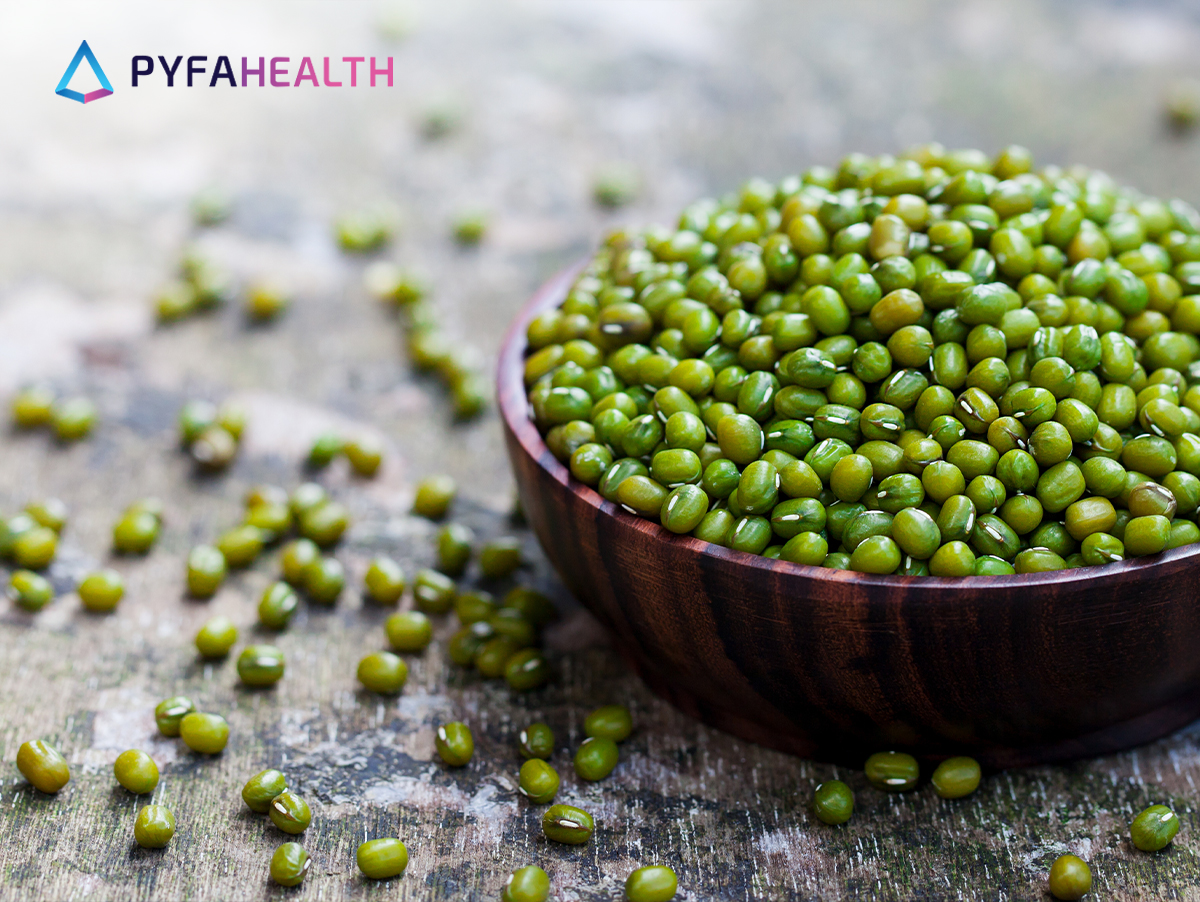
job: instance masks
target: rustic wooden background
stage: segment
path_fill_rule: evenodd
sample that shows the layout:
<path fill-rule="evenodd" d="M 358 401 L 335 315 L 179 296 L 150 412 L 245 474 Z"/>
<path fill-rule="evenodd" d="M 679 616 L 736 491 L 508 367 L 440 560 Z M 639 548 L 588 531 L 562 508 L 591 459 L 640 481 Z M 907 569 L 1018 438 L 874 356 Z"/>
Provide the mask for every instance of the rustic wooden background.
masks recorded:
<path fill-rule="evenodd" d="M 1093 163 L 1140 187 L 1200 201 L 1200 143 L 1163 127 L 1161 96 L 1173 79 L 1199 73 L 1200 19 L 1193 4 L 931 3 L 529 3 L 7 4 L 0 8 L 0 79 L 5 91 L 0 142 L 0 396 L 35 377 L 95 398 L 104 418 L 92 440 L 64 449 L 35 434 L 0 437 L 0 513 L 45 495 L 64 498 L 73 513 L 51 575 L 62 595 L 37 616 L 0 605 L 0 899 L 495 899 L 509 870 L 536 860 L 552 874 L 555 900 L 617 899 L 625 874 L 642 863 L 670 863 L 680 876 L 681 899 L 1042 899 L 1049 862 L 1068 849 L 1091 861 L 1098 899 L 1200 899 L 1200 728 L 1108 759 L 991 775 L 969 800 L 940 802 L 927 787 L 901 797 L 870 791 L 859 775 L 765 751 L 694 723 L 647 693 L 606 646 L 600 629 L 566 597 L 523 531 L 530 565 L 520 578 L 558 596 L 565 615 L 548 637 L 559 679 L 542 692 L 519 697 L 456 669 L 443 658 L 444 623 L 397 701 L 359 692 L 352 672 L 360 655 L 382 646 L 382 615 L 349 591 L 334 611 L 305 609 L 278 642 L 288 656 L 288 676 L 270 692 L 239 689 L 232 664 L 199 664 L 190 639 L 206 617 L 225 612 L 255 636 L 254 603 L 277 568 L 272 555 L 204 603 L 181 597 L 186 550 L 238 520 L 243 491 L 260 480 L 295 486 L 307 438 L 329 424 L 378 430 L 389 446 L 380 477 L 359 482 L 336 468 L 322 479 L 353 510 L 354 524 L 339 554 L 357 583 L 372 553 L 392 553 L 411 571 L 432 561 L 432 525 L 406 514 L 417 477 L 447 470 L 463 484 L 455 515 L 486 536 L 510 534 L 511 484 L 494 413 L 469 426 L 452 425 L 437 384 L 412 376 L 396 324 L 361 290 L 361 261 L 339 254 L 329 236 L 337 212 L 384 197 L 400 206 L 405 228 L 386 256 L 428 269 L 446 328 L 491 365 L 503 326 L 541 280 L 592 245 L 608 224 L 665 220 L 695 195 L 729 189 L 751 173 L 775 177 L 856 149 L 880 152 L 929 138 L 993 149 L 1015 139 L 1047 161 Z M 390 89 L 130 89 L 126 66 L 133 53 L 396 57 L 396 87 Z M 266 275 L 289 281 L 297 302 L 275 326 L 248 329 L 235 309 L 158 329 L 147 300 L 192 240 L 243 279 Z M 553 847 L 540 838 L 539 811 L 515 794 L 516 732 L 536 718 L 557 729 L 563 794 L 597 814 L 597 835 L 584 848 Z M 243 780 L 266 766 L 282 766 L 315 811 L 303 841 L 316 863 L 302 889 L 284 892 L 267 881 L 268 856 L 285 837 L 239 802 Z M 251 412 L 239 461 L 221 478 L 195 479 L 174 441 L 177 409 L 192 397 L 239 398 Z M 143 851 L 131 841 L 138 801 L 114 786 L 110 763 L 126 747 L 147 749 L 164 771 L 154 800 L 174 809 L 180 829 L 167 850 Z M 638 725 L 610 779 L 580 786 L 568 763 L 585 711 L 607 701 L 629 704 Z M 177 692 L 229 717 L 233 738 L 222 756 L 202 759 L 155 735 L 152 705 Z M 109 529 L 126 502 L 151 494 L 166 500 L 165 534 L 149 558 L 108 560 Z M 53 740 L 72 763 L 73 781 L 55 798 L 34 793 L 11 766 L 20 743 L 35 736 Z M 115 96 L 82 108 L 51 91 L 84 36 L 116 85 Z M 399 834 L 413 857 L 404 878 L 375 886 L 358 876 L 352 851 L 365 837 Z M 612 161 L 634 164 L 647 184 L 637 203 L 614 215 L 595 210 L 588 191 L 594 170 Z M 129 595 L 113 616 L 88 616 L 69 590 L 80 573 L 106 562 L 125 573 Z M 1127 821 L 1152 802 L 1172 804 L 1184 823 L 1175 845 L 1152 857 L 1130 848 Z M 815 783 L 846 778 L 859 797 L 855 820 L 838 830 L 816 823 L 805 807 Z M 434 726 L 455 717 L 473 725 L 479 749 L 469 768 L 449 773 L 433 755 Z M 231 221 L 201 234 L 189 224 L 187 199 L 214 183 L 234 197 Z M 492 211 L 492 228 L 480 249 L 458 250 L 448 236 L 454 211 L 476 205 Z M 447 105 L 461 112 L 461 128 L 439 141 L 421 137 L 426 110 Z"/>

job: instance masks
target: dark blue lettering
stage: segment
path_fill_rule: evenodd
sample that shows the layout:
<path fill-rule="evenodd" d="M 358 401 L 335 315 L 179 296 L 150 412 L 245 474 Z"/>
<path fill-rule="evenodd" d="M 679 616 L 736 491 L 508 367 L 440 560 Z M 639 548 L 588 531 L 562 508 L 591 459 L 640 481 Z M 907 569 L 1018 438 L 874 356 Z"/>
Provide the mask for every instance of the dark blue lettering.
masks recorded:
<path fill-rule="evenodd" d="M 237 85 L 228 56 L 219 56 L 210 81 L 210 87 L 215 86 L 217 80 L 222 79 L 227 79 L 232 87 Z"/>
<path fill-rule="evenodd" d="M 190 56 L 188 59 L 188 67 L 187 72 L 188 78 L 187 83 L 189 88 L 193 86 L 193 76 L 197 74 L 203 73 L 207 70 L 203 67 L 194 66 L 195 61 L 207 61 L 207 56 Z"/>
<path fill-rule="evenodd" d="M 152 57 L 148 56 L 134 56 L 132 59 L 132 86 L 137 88 L 139 77 L 150 75 L 154 69 L 154 61 Z M 144 70 L 139 67 L 139 62 L 144 62 L 149 67 Z"/>
<path fill-rule="evenodd" d="M 173 87 L 173 82 L 174 76 L 182 60 L 182 56 L 175 57 L 174 66 L 168 66 L 165 58 L 161 54 L 158 58 L 167 77 L 168 83 L 168 87 Z"/>

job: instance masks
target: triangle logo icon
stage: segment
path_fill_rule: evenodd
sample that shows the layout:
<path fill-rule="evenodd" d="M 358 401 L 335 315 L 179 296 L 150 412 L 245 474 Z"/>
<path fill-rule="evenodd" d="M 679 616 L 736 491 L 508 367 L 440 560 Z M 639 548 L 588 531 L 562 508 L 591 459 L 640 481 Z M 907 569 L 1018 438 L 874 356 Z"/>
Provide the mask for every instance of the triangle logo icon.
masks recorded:
<path fill-rule="evenodd" d="M 57 95 L 80 102 L 84 104 L 113 94 L 112 86 L 85 39 L 81 44 L 55 90 Z M 81 62 L 85 59 L 102 87 L 98 89 L 84 93 L 72 90 L 68 86 Z"/>

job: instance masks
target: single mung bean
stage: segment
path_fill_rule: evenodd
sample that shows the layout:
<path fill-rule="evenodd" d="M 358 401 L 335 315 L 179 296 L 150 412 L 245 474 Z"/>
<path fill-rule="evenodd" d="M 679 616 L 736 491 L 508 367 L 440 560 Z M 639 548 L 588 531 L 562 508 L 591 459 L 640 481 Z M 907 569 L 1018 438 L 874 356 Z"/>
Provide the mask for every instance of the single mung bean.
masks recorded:
<path fill-rule="evenodd" d="M 274 646 L 263 644 L 247 646 L 238 657 L 237 668 L 239 677 L 246 686 L 261 687 L 272 686 L 284 676 L 285 664 L 283 653 Z"/>
<path fill-rule="evenodd" d="M 309 539 L 300 538 L 287 543 L 282 550 L 280 558 L 281 569 L 284 580 L 295 587 L 299 587 L 303 585 L 305 571 L 308 566 L 316 562 L 320 556 L 320 549 Z"/>
<path fill-rule="evenodd" d="M 389 644 L 395 651 L 411 653 L 421 653 L 430 643 L 432 636 L 432 625 L 428 617 L 420 611 L 406 611 L 390 615 L 385 622 L 385 631 Z"/>
<path fill-rule="evenodd" d="M 608 739 L 617 742 L 623 741 L 632 733 L 633 725 L 629 710 L 623 705 L 607 705 L 593 710 L 585 718 L 583 727 L 585 735 L 589 737 Z"/>
<path fill-rule="evenodd" d="M 382 880 L 402 875 L 407 867 L 409 858 L 407 848 L 399 839 L 387 837 L 370 840 L 361 844 L 356 851 L 356 862 L 361 872 L 370 879 Z"/>
<path fill-rule="evenodd" d="M 848 785 L 838 780 L 831 780 L 820 783 L 814 791 L 813 808 L 816 817 L 825 824 L 839 825 L 848 821 L 852 815 L 854 807 L 854 796 Z"/>
<path fill-rule="evenodd" d="M 1122 539 L 1126 553 L 1132 556 L 1139 556 L 1156 554 L 1166 549 L 1170 536 L 1170 521 L 1165 517 L 1158 514 L 1131 518 L 1126 525 Z"/>
<path fill-rule="evenodd" d="M 374 476 L 382 463 L 384 451 L 383 444 L 377 437 L 370 435 L 361 435 L 347 441 L 342 449 L 354 472 L 358 475 L 369 479 Z"/>
<path fill-rule="evenodd" d="M 246 424 L 247 412 L 240 404 L 232 401 L 227 401 L 218 408 L 216 418 L 216 424 L 226 430 L 236 441 L 240 440 Z"/>
<path fill-rule="evenodd" d="M 152 758 L 142 750 L 130 749 L 120 754 L 116 759 L 113 766 L 114 775 L 118 783 L 129 792 L 140 795 L 152 792 L 159 782 L 159 770 Z"/>
<path fill-rule="evenodd" d="M 311 823 L 312 817 L 310 807 L 301 797 L 289 789 L 285 789 L 272 799 L 268 808 L 268 814 L 272 822 L 281 830 L 290 834 L 298 834 L 306 830 Z"/>
<path fill-rule="evenodd" d="M 23 429 L 46 425 L 52 421 L 53 409 L 56 398 L 52 391 L 42 386 L 31 386 L 21 390 L 12 400 L 11 405 L 13 420 L 16 426 Z"/>
<path fill-rule="evenodd" d="M 404 661 L 396 655 L 388 652 L 374 652 L 362 658 L 357 666 L 357 679 L 367 690 L 384 694 L 395 694 L 401 691 L 408 677 L 408 668 Z"/>
<path fill-rule="evenodd" d="M 68 442 L 80 440 L 89 434 L 97 421 L 98 413 L 95 405 L 87 398 L 72 398 L 53 403 L 51 414 L 51 425 L 58 440 L 62 442 Z"/>
<path fill-rule="evenodd" d="M 691 533 L 702 521 L 709 509 L 709 497 L 704 489 L 695 485 L 680 485 L 670 492 L 660 510 L 660 522 L 668 530 L 677 534 Z"/>
<path fill-rule="evenodd" d="M 194 703 L 188 698 L 184 696 L 175 696 L 164 700 L 155 707 L 155 720 L 160 733 L 164 736 L 177 738 L 180 734 L 180 723 L 185 716 L 195 711 Z"/>
<path fill-rule="evenodd" d="M 510 688 L 520 691 L 527 691 L 538 688 L 545 684 L 549 678 L 549 667 L 545 657 L 538 648 L 523 648 L 514 653 L 504 664 L 504 678 Z"/>
<path fill-rule="evenodd" d="M 889 536 L 876 535 L 867 537 L 857 545 L 851 555 L 849 569 L 862 573 L 881 574 L 889 574 L 894 572 L 901 562 L 901 554 L 898 544 Z"/>
<path fill-rule="evenodd" d="M 527 758 L 547 759 L 554 751 L 554 734 L 549 726 L 540 722 L 536 722 L 523 729 L 519 735 L 519 747 L 522 755 Z"/>
<path fill-rule="evenodd" d="M 1053 863 L 1049 873 L 1048 887 L 1051 895 L 1060 900 L 1079 900 L 1092 889 L 1092 875 L 1087 863 L 1075 855 L 1065 854 L 1057 858 Z"/>
<path fill-rule="evenodd" d="M 247 508 L 245 524 L 258 528 L 261 533 L 264 543 L 271 543 L 276 541 L 292 527 L 292 515 L 290 507 L 286 503 L 270 502 L 265 502 L 253 505 Z"/>
<path fill-rule="evenodd" d="M 80 601 L 87 610 L 100 613 L 109 612 L 115 609 L 124 595 L 124 582 L 119 573 L 111 569 L 103 569 L 87 575 L 77 588 Z"/>
<path fill-rule="evenodd" d="M 449 576 L 458 577 L 465 571 L 471 556 L 474 533 L 467 527 L 461 524 L 451 523 L 442 527 L 438 534 L 436 547 L 438 560 L 438 569 Z"/>
<path fill-rule="evenodd" d="M 461 722 L 451 722 L 438 727 L 435 736 L 435 745 L 439 755 L 445 763 L 452 767 L 463 767 L 470 761 L 474 751 L 474 740 L 469 727 Z"/>
<path fill-rule="evenodd" d="M 451 610 L 456 592 L 454 582 L 450 577 L 432 569 L 424 569 L 417 572 L 415 579 L 413 593 L 417 607 L 429 614 L 445 614 Z"/>
<path fill-rule="evenodd" d="M 150 550 L 159 535 L 160 525 L 158 518 L 148 512 L 126 512 L 113 528 L 113 549 L 120 554 L 145 554 Z"/>
<path fill-rule="evenodd" d="M 366 594 L 376 603 L 387 606 L 393 606 L 397 604 L 406 586 L 405 574 L 399 564 L 390 558 L 381 556 L 373 559 L 364 577 L 364 586 Z"/>
<path fill-rule="evenodd" d="M 283 773 L 276 769 L 266 769 L 251 777 L 244 786 L 241 794 L 243 800 L 252 811 L 261 814 L 268 813 L 271 801 L 281 794 L 287 787 L 286 779 Z"/>
<path fill-rule="evenodd" d="M 311 860 L 299 843 L 289 842 L 282 845 L 273 853 L 269 867 L 269 875 L 275 883 L 285 887 L 296 887 L 303 881 L 311 866 Z"/>
<path fill-rule="evenodd" d="M 238 439 L 222 425 L 212 425 L 205 429 L 191 445 L 188 451 L 199 466 L 208 470 L 219 470 L 229 466 L 238 452 Z"/>
<path fill-rule="evenodd" d="M 291 299 L 276 285 L 257 283 L 247 289 L 245 306 L 247 318 L 260 323 L 265 323 L 269 320 L 274 319 L 286 309 Z"/>
<path fill-rule="evenodd" d="M 1098 566 L 1123 560 L 1125 556 L 1124 544 L 1113 535 L 1106 533 L 1095 533 L 1086 537 L 1081 544 L 1081 552 L 1087 565 Z"/>
<path fill-rule="evenodd" d="M 543 832 L 547 839 L 556 842 L 575 845 L 586 843 L 596 829 L 593 817 L 587 812 L 572 806 L 559 804 L 551 807 L 543 814 L 542 822 Z"/>
<path fill-rule="evenodd" d="M 919 765 L 913 756 L 903 753 L 890 751 L 875 753 L 868 758 L 864 770 L 868 781 L 876 787 L 887 791 L 900 792 L 911 790 L 916 786 L 919 778 Z"/>
<path fill-rule="evenodd" d="M 479 562 L 481 571 L 484 577 L 491 579 L 501 579 L 512 574 L 522 563 L 521 547 L 519 540 L 513 537 L 501 537 L 487 542 L 481 547 Z"/>
<path fill-rule="evenodd" d="M 625 882 L 625 898 L 630 902 L 668 902 L 675 897 L 677 890 L 677 877 L 671 868 L 664 866 L 644 866 L 633 871 Z"/>
<path fill-rule="evenodd" d="M 169 843 L 176 831 L 176 822 L 172 813 L 167 807 L 159 805 L 148 805 L 141 808 L 135 820 L 134 831 L 135 839 L 139 846 L 149 849 L 163 848 Z"/>
<path fill-rule="evenodd" d="M 12 601 L 25 610 L 33 612 L 41 609 L 54 598 L 54 591 L 51 583 L 45 577 L 28 570 L 14 570 L 11 576 L 7 595 Z"/>
<path fill-rule="evenodd" d="M 57 551 L 58 535 L 54 530 L 44 526 L 36 525 L 16 536 L 9 551 L 10 556 L 18 567 L 30 570 L 39 570 L 48 566 L 54 559 Z"/>
<path fill-rule="evenodd" d="M 181 442 L 185 447 L 189 446 L 197 440 L 204 431 L 216 423 L 217 415 L 217 409 L 215 405 L 207 401 L 201 400 L 189 400 L 181 407 L 178 419 L 178 423 Z"/>
<path fill-rule="evenodd" d="M 193 548 L 188 556 L 186 580 L 189 594 L 197 598 L 208 598 L 215 594 L 223 582 L 227 571 L 227 567 L 224 555 L 218 548 L 210 545 L 200 545 Z"/>
<path fill-rule="evenodd" d="M 306 460 L 307 466 L 314 470 L 321 469 L 329 465 L 337 455 L 343 451 L 344 441 L 340 434 L 330 431 L 326 431 L 317 436 L 310 447 Z"/>
<path fill-rule="evenodd" d="M 520 613 L 522 617 L 540 629 L 559 617 L 553 601 L 535 589 L 531 589 L 525 585 L 516 585 L 504 594 L 503 607 Z"/>
<path fill-rule="evenodd" d="M 22 534 L 35 528 L 38 524 L 31 516 L 25 513 L 21 513 L 5 521 L 0 521 L 0 556 L 6 557 L 11 556 L 14 543 Z"/>
<path fill-rule="evenodd" d="M 217 616 L 207 621 L 195 637 L 195 645 L 201 656 L 205 658 L 215 659 L 225 657 L 236 642 L 238 637 L 238 632 L 236 626 L 231 619 L 225 616 Z"/>
<path fill-rule="evenodd" d="M 546 902 L 549 896 L 550 879 L 543 869 L 535 865 L 528 865 L 513 872 L 507 879 L 502 888 L 501 897 L 501 902 Z"/>
<path fill-rule="evenodd" d="M 1180 825 L 1179 817 L 1166 805 L 1156 804 L 1145 809 L 1138 814 L 1130 825 L 1131 840 L 1136 848 L 1145 852 L 1156 852 L 1166 847 L 1178 832 Z"/>
<path fill-rule="evenodd" d="M 413 512 L 429 519 L 438 520 L 445 516 L 457 493 L 457 484 L 450 476 L 440 475 L 426 478 L 418 484 L 413 505 Z"/>
<path fill-rule="evenodd" d="M 328 499 L 328 492 L 320 485 L 313 482 L 306 482 L 295 488 L 289 496 L 288 501 L 294 515 L 298 517 L 307 511 L 325 503 Z"/>
<path fill-rule="evenodd" d="M 345 586 L 345 570 L 340 561 L 331 557 L 320 557 L 305 568 L 302 587 L 309 600 L 326 606 L 335 604 Z"/>
<path fill-rule="evenodd" d="M 229 725 L 220 715 L 192 711 L 183 716 L 179 723 L 179 735 L 187 747 L 199 753 L 211 755 L 219 754 L 226 747 L 229 736 Z"/>
<path fill-rule="evenodd" d="M 334 501 L 327 501 L 302 512 L 298 524 L 301 534 L 322 548 L 330 547 L 339 541 L 349 524 L 349 512 L 343 505 Z"/>
<path fill-rule="evenodd" d="M 1174 494 L 1170 489 L 1152 482 L 1143 482 L 1134 486 L 1128 493 L 1127 507 L 1132 517 L 1161 515 L 1170 520 L 1176 515 L 1178 504 Z"/>
<path fill-rule="evenodd" d="M 67 522 L 68 512 L 66 504 L 57 498 L 48 498 L 36 501 L 32 501 L 25 505 L 24 512 L 30 516 L 37 524 L 51 529 L 57 533 L 61 533 Z"/>
<path fill-rule="evenodd" d="M 964 756 L 947 758 L 939 763 L 930 779 L 939 797 L 946 799 L 954 799 L 963 797 L 972 793 L 978 788 L 981 776 L 980 766 L 975 759 Z"/>
<path fill-rule="evenodd" d="M 540 758 L 535 757 L 527 760 L 521 765 L 519 776 L 519 791 L 533 802 L 537 804 L 544 804 L 552 801 L 558 790 L 560 783 L 560 778 L 556 770 Z"/>
<path fill-rule="evenodd" d="M 19 747 L 16 760 L 18 769 L 28 782 L 43 793 L 54 794 L 61 790 L 70 780 L 70 773 L 66 761 L 54 746 L 44 740 L 32 740 L 24 743 Z"/>
<path fill-rule="evenodd" d="M 218 538 L 216 546 L 223 556 L 227 566 L 234 568 L 248 567 L 262 551 L 264 543 L 264 535 L 262 530 L 252 525 L 244 524 L 224 533 Z"/>
<path fill-rule="evenodd" d="M 298 607 L 299 599 L 294 589 L 287 583 L 281 580 L 268 585 L 261 596 L 258 608 L 258 617 L 261 624 L 269 629 L 280 630 L 285 628 Z"/>
<path fill-rule="evenodd" d="M 593 782 L 601 780 L 608 776 L 619 762 L 619 751 L 615 742 L 611 739 L 596 737 L 589 737 L 581 744 L 574 757 L 574 766 L 577 774 L 583 779 Z"/>

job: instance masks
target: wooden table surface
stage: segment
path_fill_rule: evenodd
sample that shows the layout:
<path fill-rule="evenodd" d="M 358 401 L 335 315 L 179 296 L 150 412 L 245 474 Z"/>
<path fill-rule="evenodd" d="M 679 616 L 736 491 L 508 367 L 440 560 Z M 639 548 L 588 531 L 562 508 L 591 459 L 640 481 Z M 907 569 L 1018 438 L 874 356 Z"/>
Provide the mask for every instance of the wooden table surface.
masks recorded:
<path fill-rule="evenodd" d="M 398 325 L 360 286 L 363 261 L 337 252 L 329 228 L 336 213 L 385 198 L 401 210 L 405 225 L 385 257 L 427 269 L 446 330 L 491 366 L 503 327 L 538 283 L 620 223 L 666 221 L 692 197 L 728 190 L 751 173 L 775 178 L 856 149 L 881 152 L 928 138 L 991 149 L 1018 140 L 1047 162 L 1088 162 L 1144 189 L 1200 200 L 1200 142 L 1165 130 L 1160 99 L 1171 80 L 1196 73 L 1200 20 L 1190 5 L 811 2 L 800 5 L 656 2 L 382 5 L 364 3 L 19 5 L 0 7 L 0 80 L 6 87 L 0 142 L 0 396 L 35 378 L 94 398 L 103 418 L 93 438 L 71 447 L 8 431 L 0 439 L 0 513 L 46 495 L 65 499 L 72 515 L 50 574 L 61 596 L 36 616 L 0 606 L 0 899 L 494 899 L 511 869 L 537 861 L 553 876 L 553 900 L 614 900 L 634 866 L 666 862 L 680 875 L 680 899 L 1042 899 L 1051 860 L 1069 850 L 1091 862 L 1098 899 L 1200 899 L 1200 730 L 1195 726 L 1149 746 L 1097 760 L 990 775 L 970 799 L 945 803 L 928 789 L 885 797 L 854 773 L 769 752 L 697 724 L 646 692 L 548 570 L 531 535 L 509 522 L 512 488 L 494 411 L 471 425 L 453 425 L 440 387 L 411 373 Z M 564 614 L 546 638 L 558 677 L 546 690 L 519 697 L 447 662 L 444 622 L 397 700 L 361 692 L 353 675 L 359 657 L 383 646 L 383 611 L 362 603 L 356 588 L 373 554 L 392 554 L 411 572 L 432 562 L 433 525 L 407 513 L 416 479 L 449 471 L 463 487 L 453 515 L 483 536 L 520 535 L 529 561 L 519 580 L 553 594 Z M 183 562 L 190 547 L 238 521 L 241 495 L 254 483 L 299 484 L 307 441 L 328 426 L 376 431 L 388 443 L 378 478 L 358 481 L 336 467 L 319 478 L 352 510 L 353 524 L 339 551 L 353 584 L 334 610 L 305 608 L 279 640 L 289 672 L 272 691 L 239 688 L 232 663 L 199 663 L 191 639 L 208 616 L 228 614 L 253 638 L 257 596 L 278 570 L 272 553 L 204 603 L 182 597 Z M 133 53 L 395 57 L 395 87 L 248 89 L 128 86 Z M 248 329 L 236 308 L 156 329 L 148 300 L 192 242 L 243 280 L 270 276 L 292 285 L 296 302 L 276 325 Z M 594 811 L 599 829 L 583 848 L 553 846 L 540 837 L 539 810 L 516 795 L 516 732 L 537 718 L 556 728 L 563 800 Z M 315 864 L 302 888 L 285 892 L 267 880 L 267 861 L 284 836 L 240 803 L 241 783 L 266 766 L 282 767 L 315 812 L 303 841 Z M 197 479 L 176 444 L 175 415 L 187 398 L 238 399 L 251 414 L 239 459 L 226 475 Z M 138 801 L 114 785 L 110 764 L 127 747 L 145 748 L 164 772 L 153 801 L 171 806 L 180 828 L 167 850 L 143 851 L 131 841 Z M 575 780 L 569 761 L 588 709 L 612 701 L 630 705 L 637 725 L 611 778 L 590 786 Z M 233 733 L 225 754 L 205 759 L 155 734 L 152 706 L 179 692 L 228 717 Z M 110 527 L 127 502 L 155 494 L 166 502 L 165 532 L 146 559 L 110 558 Z M 51 739 L 71 762 L 72 783 L 54 798 L 32 791 L 12 766 L 21 741 Z M 117 91 L 83 108 L 51 93 L 80 38 L 86 36 Z M 353 861 L 358 842 L 398 834 L 411 850 L 407 875 L 379 886 L 362 880 Z M 1172 848 L 1151 857 L 1130 848 L 1127 822 L 1152 802 L 1170 803 L 1184 824 Z M 79 575 L 103 563 L 124 573 L 128 596 L 112 616 L 87 615 L 70 589 Z M 590 203 L 592 173 L 611 161 L 633 164 L 646 182 L 638 201 L 614 214 Z M 806 808 L 814 785 L 836 775 L 857 791 L 856 818 L 837 830 L 818 824 Z M 435 759 L 433 730 L 447 719 L 467 720 L 478 741 L 472 764 L 450 772 Z M 190 225 L 187 200 L 204 185 L 222 185 L 234 199 L 232 219 L 209 231 Z M 492 211 L 492 228 L 479 249 L 458 250 L 448 235 L 453 214 L 473 206 Z M 441 140 L 422 138 L 420 122 L 431 105 L 459 109 L 462 126 Z"/>

